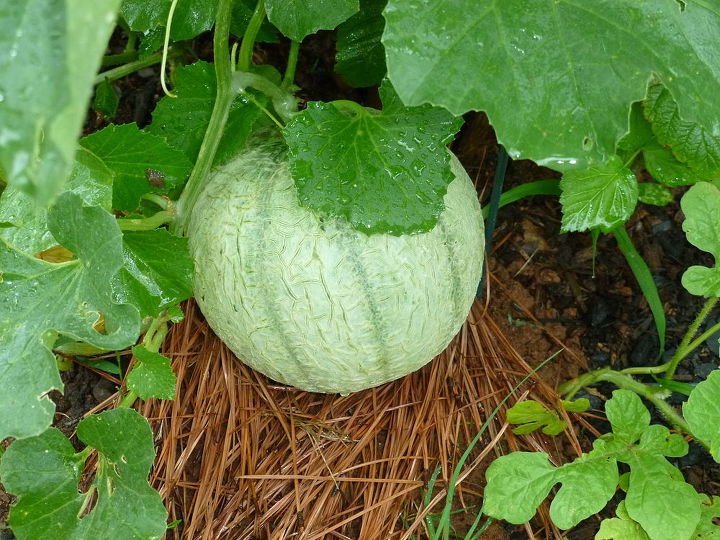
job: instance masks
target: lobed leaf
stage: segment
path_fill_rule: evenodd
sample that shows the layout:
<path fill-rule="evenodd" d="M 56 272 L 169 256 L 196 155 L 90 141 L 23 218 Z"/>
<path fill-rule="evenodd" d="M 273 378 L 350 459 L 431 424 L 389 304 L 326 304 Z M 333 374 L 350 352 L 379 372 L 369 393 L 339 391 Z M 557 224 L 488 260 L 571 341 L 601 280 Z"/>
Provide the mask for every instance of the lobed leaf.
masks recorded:
<path fill-rule="evenodd" d="M 543 433 L 549 435 L 556 435 L 562 432 L 567 426 L 566 422 L 562 421 L 559 417 L 556 411 L 549 410 L 541 404 L 533 400 L 525 400 L 517 403 L 507 411 L 507 422 L 511 424 L 521 424 L 520 426 L 512 429 L 513 433 L 518 434 L 526 434 L 542 428 Z"/>
<path fill-rule="evenodd" d="M 560 199 L 563 214 L 562 232 L 581 231 L 594 228 L 601 228 L 608 230 L 625 221 L 633 214 L 638 198 L 638 187 L 636 178 L 633 172 L 623 165 L 619 158 L 613 157 L 608 163 L 577 171 L 569 171 L 564 174 L 560 182 L 562 193 Z"/>
<path fill-rule="evenodd" d="M 360 107 L 345 110 L 340 104 L 312 102 L 286 126 L 284 133 L 289 149 L 291 171 L 297 187 L 301 204 L 327 214 L 346 218 L 353 227 L 367 233 L 385 232 L 396 235 L 431 230 L 442 210 L 447 185 L 455 178 L 450 166 L 450 155 L 445 147 L 459 127 L 459 121 L 444 110 L 427 106 L 408 108 L 401 105 L 390 85 L 383 85 L 380 92 L 385 107 L 382 112 Z"/>
<path fill-rule="evenodd" d="M 128 388 L 134 391 L 144 400 L 151 398 L 166 399 L 175 399 L 176 377 L 170 366 L 170 359 L 158 353 L 150 351 L 143 345 L 133 347 L 132 352 L 137 362 L 128 375 L 126 381 Z"/>
<path fill-rule="evenodd" d="M 0 377 L 3 381 L 3 391 L 0 395 L 0 439 L 10 436 L 20 438 L 39 434 L 50 424 L 55 407 L 46 394 L 53 389 L 62 389 L 54 357 L 50 350 L 58 333 L 101 348 L 115 350 L 128 346 L 136 339 L 140 328 L 140 316 L 133 306 L 114 303 L 108 283 L 123 264 L 121 234 L 114 217 L 98 206 L 84 207 L 82 197 L 66 191 L 51 209 L 48 216 L 49 231 L 58 242 L 74 254 L 75 259 L 61 264 L 49 263 L 22 253 L 0 238 L 0 267 L 2 274 L 0 285 Z M 100 332 L 94 326 L 104 320 L 104 331 Z"/>
<path fill-rule="evenodd" d="M 38 205 L 44 207 L 60 192 L 71 169 L 77 141 L 92 91 L 93 80 L 114 25 L 120 0 L 101 0 L 90 2 L 63 0 L 17 0 L 0 6 L 0 47 L 4 52 L 0 57 L 0 123 L 3 141 L 0 147 L 0 168 L 11 185 L 31 195 Z"/>
<path fill-rule="evenodd" d="M 0 464 L 0 475 L 7 490 L 18 497 L 18 502 L 11 508 L 9 522 L 18 538 L 44 538 L 50 530 L 55 537 L 77 540 L 93 540 L 98 538 L 140 540 L 163 537 L 167 516 L 160 495 L 151 488 L 147 479 L 155 454 L 151 429 L 146 419 L 132 409 L 121 408 L 90 416 L 79 423 L 77 428 L 78 438 L 99 452 L 96 476 L 91 489 L 97 491 L 97 503 L 86 516 L 79 518 L 80 510 L 85 500 L 91 493 L 79 494 L 78 486 L 83 459 L 58 429 L 51 428 L 34 437 L 16 441 L 9 447 Z"/>
<path fill-rule="evenodd" d="M 598 531 L 593 540 L 650 540 L 650 539 L 640 525 L 629 517 L 625 508 L 625 502 L 621 501 L 618 506 L 616 512 L 617 517 L 604 519 L 601 523 Z"/>
<path fill-rule="evenodd" d="M 38 208 L 31 196 L 12 186 L 8 186 L 0 196 L 0 223 L 6 223 L 5 227 L 0 228 L 0 236 L 16 249 L 27 254 L 34 254 L 56 245 L 57 242 L 50 232 L 47 221 L 48 211 L 43 208 Z M 80 147 L 76 153 L 73 168 L 65 189 L 79 195 L 87 206 L 100 206 L 107 211 L 111 211 L 112 191 L 114 175 L 99 158 L 86 149 Z"/>
<path fill-rule="evenodd" d="M 716 265 L 720 257 L 720 189 L 706 182 L 702 182 L 691 187 L 681 200 L 681 206 L 686 218 L 683 224 L 683 228 L 690 243 L 702 250 L 711 253 L 715 259 Z M 720 296 L 720 270 L 717 266 L 710 268 L 702 266 L 692 266 L 683 274 L 682 284 L 690 293 L 710 297 Z"/>

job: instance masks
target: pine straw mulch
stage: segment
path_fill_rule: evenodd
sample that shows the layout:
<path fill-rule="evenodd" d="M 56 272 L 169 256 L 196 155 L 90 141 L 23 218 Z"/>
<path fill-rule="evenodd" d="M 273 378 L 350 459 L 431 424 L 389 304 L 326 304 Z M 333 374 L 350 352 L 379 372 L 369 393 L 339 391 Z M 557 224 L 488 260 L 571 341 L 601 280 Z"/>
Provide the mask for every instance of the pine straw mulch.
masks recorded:
<path fill-rule="evenodd" d="M 476 302 L 466 324 L 449 348 L 423 369 L 400 380 L 347 396 L 314 394 L 279 385 L 239 363 L 211 331 L 193 301 L 186 303 L 186 319 L 173 328 L 164 348 L 179 379 L 176 401 L 149 400 L 138 408 L 150 420 L 156 434 L 158 456 L 150 481 L 160 491 L 172 520 L 181 520 L 179 527 L 168 530 L 167 539 L 402 539 L 426 537 L 424 515 L 442 509 L 446 486 L 458 459 L 487 417 L 519 381 L 533 370 L 516 352 L 482 305 Z M 520 449 L 544 451 L 557 457 L 581 451 L 572 428 L 564 439 L 533 436 L 515 437 L 502 421 L 503 412 L 490 425 L 462 472 L 456 495 L 456 507 L 481 504 L 483 468 L 494 456 Z M 535 375 L 509 402 L 530 397 L 551 406 L 557 398 L 552 388 Z M 525 524 L 528 537 L 561 537 L 547 518 L 547 507 L 542 506 L 535 530 Z M 428 478 L 439 465 L 442 469 L 429 507 L 421 507 Z M 96 408 L 108 407 L 112 397 Z"/>

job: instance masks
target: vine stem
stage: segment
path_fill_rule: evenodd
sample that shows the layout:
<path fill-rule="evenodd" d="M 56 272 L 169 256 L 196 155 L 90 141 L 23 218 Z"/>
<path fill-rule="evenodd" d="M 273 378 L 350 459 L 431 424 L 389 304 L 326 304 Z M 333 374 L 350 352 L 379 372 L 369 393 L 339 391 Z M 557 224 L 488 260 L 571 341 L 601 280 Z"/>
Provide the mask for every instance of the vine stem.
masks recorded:
<path fill-rule="evenodd" d="M 716 297 L 709 298 L 695 319 L 689 327 L 686 333 L 671 359 L 668 363 L 668 368 L 665 372 L 665 379 L 672 379 L 681 360 L 689 354 L 713 332 L 706 336 L 707 331 L 695 341 L 691 341 L 697 332 L 700 326 L 715 306 L 719 299 Z M 717 331 L 717 326 L 710 329 Z"/>
<path fill-rule="evenodd" d="M 290 88 L 294 81 L 298 58 L 299 52 L 299 47 L 300 43 L 298 41 L 292 40 L 290 46 L 287 65 L 281 86 L 281 88 L 286 90 Z"/>
<path fill-rule="evenodd" d="M 106 79 L 111 82 L 119 79 L 135 72 L 141 69 L 155 65 L 162 61 L 163 52 L 156 52 L 146 58 L 127 63 L 106 71 L 99 73 L 94 79 L 93 84 L 96 85 L 103 83 Z M 167 54 L 170 59 L 180 55 L 179 51 L 169 49 Z"/>
<path fill-rule="evenodd" d="M 659 394 L 658 390 L 637 381 L 627 374 L 607 368 L 584 374 L 560 386 L 557 390 L 562 394 L 567 394 L 566 398 L 571 399 L 580 389 L 602 381 L 610 382 L 619 388 L 629 390 L 650 401 L 676 430 L 692 435 L 692 431 L 689 425 Z"/>
<path fill-rule="evenodd" d="M 199 196 L 204 182 L 209 173 L 222 136 L 235 95 L 231 90 L 232 70 L 229 52 L 229 29 L 232 0 L 218 0 L 216 22 L 213 44 L 217 89 L 216 99 L 207 130 L 200 148 L 197 160 L 189 179 L 177 203 L 177 216 L 174 222 L 175 231 L 181 235 L 185 234 L 188 219 Z M 241 47 L 241 54 L 240 63 L 243 61 Z M 246 37 L 242 39 L 245 47 Z"/>
<path fill-rule="evenodd" d="M 118 226 L 124 231 L 146 231 L 155 229 L 160 226 L 172 222 L 175 216 L 175 212 L 168 210 L 162 210 L 147 218 L 121 218 L 117 219 Z"/>
<path fill-rule="evenodd" d="M 265 0 L 259 0 L 252 15 L 245 32 L 242 41 L 239 54 L 239 59 L 238 68 L 242 71 L 249 71 L 251 64 L 253 49 L 256 38 L 265 16 Z M 217 26 L 216 31 L 217 34 Z"/>

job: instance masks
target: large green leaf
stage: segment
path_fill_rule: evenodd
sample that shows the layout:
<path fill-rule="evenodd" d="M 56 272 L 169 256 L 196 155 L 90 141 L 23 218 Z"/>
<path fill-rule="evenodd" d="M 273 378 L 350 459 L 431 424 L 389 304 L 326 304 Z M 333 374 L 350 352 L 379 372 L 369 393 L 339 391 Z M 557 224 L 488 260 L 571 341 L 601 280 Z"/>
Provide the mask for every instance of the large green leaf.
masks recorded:
<path fill-rule="evenodd" d="M 286 36 L 295 41 L 300 41 L 305 37 L 320 30 L 332 30 L 359 10 L 358 0 L 266 0 L 266 7 L 268 20 L 279 29 Z"/>
<path fill-rule="evenodd" d="M 289 147 L 291 169 L 299 194 L 301 204 L 331 215 L 344 217 L 356 228 L 367 233 L 386 232 L 397 234 L 429 230 L 434 226 L 442 209 L 447 186 L 454 178 L 446 145 L 459 127 L 459 122 L 445 110 L 428 106 L 409 108 L 403 106 L 390 86 L 386 83 L 380 88 L 384 107 L 382 112 L 353 105 L 345 110 L 346 103 L 309 102 L 307 109 L 295 117 L 285 128 L 285 137 Z"/>
<path fill-rule="evenodd" d="M 14 442 L 9 448 L 0 463 L 0 474 L 6 489 L 18 497 L 18 501 L 11 509 L 9 522 L 16 536 L 21 539 L 56 538 L 76 540 L 146 540 L 163 537 L 167 515 L 160 496 L 149 486 L 147 478 L 155 455 L 152 432 L 146 419 L 132 409 L 121 408 L 91 416 L 81 421 L 77 427 L 78 438 L 99 452 L 98 467 L 90 493 L 80 495 L 78 488 L 83 459 L 58 429 L 51 428 L 37 436 Z M 85 500 L 93 492 L 97 492 L 97 501 L 94 507 L 86 516 L 79 518 L 80 510 Z"/>
<path fill-rule="evenodd" d="M 109 283 L 123 263 L 121 233 L 113 216 L 98 206 L 86 207 L 78 195 L 66 191 L 51 209 L 48 216 L 49 231 L 57 241 L 75 255 L 76 259 L 60 264 L 48 263 L 20 252 L 0 238 L 0 378 L 3 382 L 3 390 L 0 394 L 0 439 L 11 436 L 20 438 L 39 434 L 50 424 L 55 406 L 46 395 L 50 390 L 63 388 L 55 361 L 50 349 L 58 334 L 89 343 L 97 347 L 114 350 L 128 346 L 136 339 L 140 328 L 140 318 L 137 310 L 130 305 L 114 303 Z M 103 318 L 104 332 L 94 328 Z"/>
<path fill-rule="evenodd" d="M 28 254 L 34 254 L 57 244 L 49 230 L 47 222 L 47 210 L 37 207 L 32 197 L 19 189 L 8 186 L 0 197 L 0 222 L 6 225 L 0 229 L 0 236 L 18 250 Z M 110 212 L 112 200 L 112 187 L 114 175 L 99 158 L 81 146 L 75 155 L 75 162 L 70 176 L 66 184 L 65 189 L 79 195 L 88 206 L 98 205 Z"/>
<path fill-rule="evenodd" d="M 123 249 L 124 267 L 113 279 L 113 288 L 117 302 L 135 305 L 143 317 L 157 315 L 162 309 L 186 299 L 192 295 L 192 264 L 187 245 L 187 238 L 181 238 L 173 235 L 163 228 L 149 231 L 126 231 L 123 235 Z"/>
<path fill-rule="evenodd" d="M 628 130 L 629 103 L 644 99 L 648 82 L 653 75 L 667 87 L 678 102 L 682 117 L 699 123 L 715 134 L 720 131 L 720 102 L 715 98 L 720 81 L 720 50 L 715 43 L 720 31 L 720 7 L 717 2 L 665 0 L 598 0 L 590 2 L 571 0 L 484 0 L 390 0 L 384 14 L 387 22 L 383 40 L 386 49 L 389 77 L 406 105 L 426 103 L 443 106 L 458 115 L 470 110 L 486 110 L 501 142 L 513 157 L 530 158 L 559 170 L 572 166 L 583 167 L 607 160 L 614 153 L 616 141 Z"/>
<path fill-rule="evenodd" d="M 70 171 L 88 102 L 91 95 L 94 77 L 115 22 L 119 0 L 100 0 L 89 2 L 78 0 L 14 0 L 0 4 L 0 71 L 0 176 L 5 176 L 10 183 L 31 194 L 43 206 L 57 194 Z"/>

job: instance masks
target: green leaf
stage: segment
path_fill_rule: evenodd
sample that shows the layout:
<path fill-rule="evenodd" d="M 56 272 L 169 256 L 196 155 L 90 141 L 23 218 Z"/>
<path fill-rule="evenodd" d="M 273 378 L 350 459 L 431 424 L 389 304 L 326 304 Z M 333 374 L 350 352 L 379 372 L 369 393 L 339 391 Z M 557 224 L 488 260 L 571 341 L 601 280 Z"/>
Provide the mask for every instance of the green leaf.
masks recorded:
<path fill-rule="evenodd" d="M 151 192 L 166 193 L 183 183 L 192 168 L 192 164 L 181 151 L 169 146 L 163 138 L 140 130 L 135 123 L 119 125 L 111 125 L 80 140 L 81 145 L 95 153 L 116 175 L 113 193 L 113 209 L 133 212 L 138 207 L 140 198 L 143 194 Z M 159 171 L 162 175 L 162 186 L 151 186 L 148 176 L 149 171 Z"/>
<path fill-rule="evenodd" d="M 450 166 L 450 155 L 445 147 L 459 127 L 459 121 L 444 110 L 427 106 L 408 108 L 401 106 L 390 85 L 383 85 L 380 92 L 385 109 L 381 112 L 354 104 L 345 109 L 346 102 L 325 103 L 310 102 L 307 109 L 295 117 L 286 127 L 284 133 L 289 147 L 291 171 L 297 187 L 301 204 L 321 212 L 346 218 L 352 226 L 366 233 L 387 232 L 393 234 L 427 231 L 434 226 L 442 209 L 447 186 L 455 178 Z"/>
<path fill-rule="evenodd" d="M 186 299 L 192 295 L 192 273 L 193 267 L 187 245 L 187 239 L 174 236 L 163 228 L 149 231 L 124 231 L 123 236 L 123 250 L 124 268 L 113 280 L 113 287 L 116 297 L 116 301 L 135 305 L 143 317 L 157 315 L 162 309 Z"/>
<path fill-rule="evenodd" d="M 720 58 L 710 36 L 720 35 L 720 17 L 715 3 L 668 0 L 599 0 L 594 2 L 498 0 L 468 2 L 463 0 L 390 0 L 384 14 L 387 23 L 383 39 L 386 51 L 389 77 L 406 106 L 428 103 L 445 107 L 457 116 L 471 110 L 486 110 L 499 138 L 513 158 L 529 158 L 554 168 L 566 169 L 573 159 L 581 169 L 604 162 L 613 155 L 617 140 L 627 132 L 628 105 L 645 97 L 647 82 L 653 74 L 671 90 L 686 118 L 697 121 L 713 132 L 720 131 L 720 102 L 713 97 L 720 82 Z"/>
<path fill-rule="evenodd" d="M 616 157 L 605 164 L 578 171 L 569 171 L 564 174 L 560 183 L 562 194 L 560 200 L 563 212 L 562 225 L 562 232 L 581 231 L 597 227 L 608 230 L 625 221 L 632 215 L 637 202 L 638 190 L 636 176 Z"/>
<path fill-rule="evenodd" d="M 642 104 L 639 102 L 632 103 L 628 124 L 628 132 L 617 142 L 617 155 L 621 158 L 623 162 L 627 162 L 636 155 L 638 151 L 657 141 L 656 140 L 650 124 L 645 117 Z"/>
<path fill-rule="evenodd" d="M 230 27 L 230 33 L 240 38 L 242 38 L 253 13 L 257 0 L 234 0 L 232 7 Z M 280 40 L 278 31 L 265 18 L 259 29 L 256 39 L 257 42 L 272 43 L 276 43 Z"/>
<path fill-rule="evenodd" d="M 49 230 L 56 240 L 75 255 L 75 259 L 66 263 L 52 264 L 22 253 L 0 239 L 0 267 L 2 274 L 0 285 L 0 377 L 3 382 L 3 391 L 0 395 L 0 439 L 10 436 L 20 438 L 39 434 L 50 424 L 55 407 L 46 394 L 53 389 L 62 389 L 54 357 L 50 350 L 58 333 L 102 348 L 114 350 L 123 348 L 134 342 L 140 330 L 140 317 L 134 306 L 114 304 L 108 284 L 123 263 L 120 231 L 113 216 L 98 206 L 85 207 L 79 195 L 64 193 L 50 211 L 48 217 Z M 104 323 L 104 334 L 93 328 L 102 316 Z"/>
<path fill-rule="evenodd" d="M 132 348 L 133 355 L 137 359 L 137 363 L 128 375 L 126 381 L 128 388 L 134 391 L 144 400 L 152 398 L 175 400 L 176 377 L 170 366 L 170 359 L 158 353 L 150 351 L 143 345 L 139 345 Z"/>
<path fill-rule="evenodd" d="M 638 395 L 633 392 L 626 390 L 614 390 L 612 394 L 612 399 L 608 400 L 605 407 L 607 417 L 611 425 L 613 433 L 627 443 L 631 444 L 640 439 L 643 433 L 648 427 L 650 423 L 650 413 L 644 405 Z"/>
<path fill-rule="evenodd" d="M 708 183 L 702 182 L 691 187 L 681 200 L 681 207 L 686 217 L 683 227 L 689 242 L 700 249 L 711 253 L 715 259 L 716 265 L 720 257 L 720 189 Z M 682 281 L 683 286 L 692 294 L 710 297 L 720 296 L 720 268 L 714 267 L 692 266 L 683 274 Z"/>
<path fill-rule="evenodd" d="M 594 441 L 592 451 L 561 467 L 555 468 L 547 462 L 547 454 L 519 452 L 500 457 L 491 464 L 486 473 L 487 484 L 484 496 L 484 510 L 488 515 L 516 523 L 523 523 L 531 518 L 536 508 L 557 482 L 563 483 L 550 506 L 550 516 L 558 527 L 565 529 L 601 510 L 614 495 L 621 480 L 618 474 L 617 460 L 630 465 L 627 487 L 626 507 L 629 517 L 638 522 L 651 538 L 661 540 L 667 539 L 688 538 L 700 519 L 699 497 L 692 487 L 683 481 L 682 474 L 663 457 L 677 457 L 687 453 L 689 447 L 681 435 L 672 433 L 663 425 L 649 425 L 650 415 L 637 395 L 627 390 L 616 390 L 606 404 L 606 412 L 614 431 Z M 626 523 L 627 517 L 619 511 L 619 520 L 611 520 L 604 526 L 606 534 L 618 534 L 617 530 L 637 530 Z"/>
<path fill-rule="evenodd" d="M 91 490 L 96 491 L 98 496 L 95 506 L 82 520 L 77 517 L 87 494 L 79 494 L 78 487 L 83 460 L 59 430 L 52 428 L 35 437 L 16 441 L 9 447 L 0 464 L 0 474 L 6 489 L 18 497 L 18 502 L 11 509 L 9 521 L 14 533 L 21 538 L 45 538 L 50 530 L 55 538 L 71 538 L 75 540 L 93 540 L 97 538 L 139 540 L 163 537 L 167 516 L 160 495 L 151 488 L 147 479 L 155 455 L 152 432 L 146 419 L 132 409 L 121 408 L 90 416 L 79 423 L 77 428 L 78 438 L 99 451 L 97 472 Z"/>
<path fill-rule="evenodd" d="M 563 408 L 567 411 L 572 412 L 583 412 L 587 411 L 590 407 L 590 401 L 586 398 L 581 398 L 573 401 L 565 400 L 561 400 L 561 404 Z"/>
<path fill-rule="evenodd" d="M 650 540 L 646 533 L 638 523 L 630 519 L 625 508 L 625 502 L 621 501 L 618 506 L 616 513 L 617 517 L 605 519 L 600 523 L 600 528 L 594 538 L 594 540 Z"/>
<path fill-rule="evenodd" d="M 720 496 L 709 497 L 706 495 L 701 495 L 701 518 L 692 539 L 703 540 L 711 539 L 716 540 L 720 539 L 720 526 L 716 524 L 717 518 L 720 518 Z"/>
<path fill-rule="evenodd" d="M 567 427 L 567 423 L 561 420 L 556 411 L 550 411 L 541 404 L 533 400 L 522 401 L 517 403 L 507 411 L 507 421 L 511 424 L 523 424 L 511 431 L 516 434 L 527 434 L 541 428 L 543 433 L 549 435 L 556 435 L 560 433 Z"/>
<path fill-rule="evenodd" d="M 155 29 L 144 31 L 142 34 L 140 43 L 138 47 L 138 55 L 139 59 L 144 59 L 163 48 L 165 31 L 164 27 L 159 27 Z"/>
<path fill-rule="evenodd" d="M 678 104 L 666 87 L 659 85 L 649 86 L 647 98 L 645 102 L 645 115 L 652 124 L 652 128 L 661 144 L 670 148 L 679 161 L 685 163 L 700 174 L 720 176 L 720 136 L 705 128 L 702 122 L 696 122 L 688 121 L 682 118 Z"/>
<path fill-rule="evenodd" d="M 692 434 L 702 442 L 709 446 L 711 454 L 716 461 L 720 462 L 720 370 L 715 370 L 710 373 L 707 379 L 698 384 L 683 406 L 683 414 L 692 430 Z"/>
<path fill-rule="evenodd" d="M 643 182 L 638 184 L 638 200 L 643 203 L 658 206 L 665 206 L 674 200 L 672 192 L 664 186 L 659 184 Z"/>
<path fill-rule="evenodd" d="M 537 507 L 547 496 L 552 486 L 559 482 L 563 484 L 551 505 L 550 513 L 554 522 L 561 528 L 568 528 L 603 508 L 614 494 L 618 480 L 617 466 L 614 458 L 601 452 L 591 452 L 560 468 L 552 467 L 544 453 L 514 452 L 497 459 L 490 465 L 486 473 L 487 484 L 484 495 L 483 513 L 517 524 L 524 523 L 533 516 Z"/>
<path fill-rule="evenodd" d="M 267 19 L 274 25 L 286 36 L 295 41 L 302 41 L 303 38 L 320 30 L 332 30 L 359 10 L 358 0 L 266 0 Z"/>
<path fill-rule="evenodd" d="M 538 452 L 515 452 L 500 457 L 491 463 L 486 472 L 486 485 L 483 501 L 483 512 L 490 516 L 500 518 L 515 524 L 521 524 L 530 520 L 535 513 L 537 506 L 545 499 L 556 482 L 556 468 L 549 463 L 547 454 Z"/>
<path fill-rule="evenodd" d="M 209 122 L 215 100 L 216 82 L 213 64 L 200 61 L 176 70 L 174 91 L 178 98 L 165 97 L 160 100 L 153 113 L 153 122 L 147 127 L 146 131 L 166 138 L 169 145 L 183 151 L 186 157 L 192 161 L 196 159 Z M 216 162 L 223 162 L 235 156 L 244 145 L 256 122 L 261 113 L 260 109 L 248 101 L 247 96 L 239 96 L 232 104 L 224 134 L 216 155 Z M 262 102 L 266 101 L 264 97 L 257 97 Z"/>
<path fill-rule="evenodd" d="M 43 207 L 60 192 L 73 163 L 73 158 L 93 86 L 93 80 L 114 25 L 119 0 L 102 0 L 90 2 L 63 0 L 18 0 L 0 7 L 0 47 L 4 52 L 0 57 L 0 125 L 2 129 L 2 143 L 0 147 L 0 170 L 4 170 L 10 184 L 32 195 Z"/>
<path fill-rule="evenodd" d="M 176 41 L 190 39 L 211 28 L 214 23 L 217 0 L 184 0 L 178 2 L 176 6 L 171 27 L 171 38 Z M 166 25 L 169 11 L 172 0 L 123 0 L 120 12 L 132 31 L 142 32 L 155 29 Z"/>
<path fill-rule="evenodd" d="M 681 472 L 660 456 L 649 454 L 640 454 L 629 461 L 631 469 L 628 489 L 625 501 L 629 517 L 640 524 L 652 540 L 676 540 L 682 538 L 689 538 L 698 525 L 701 516 L 698 495 L 692 486 L 684 482 Z"/>
<path fill-rule="evenodd" d="M 106 79 L 96 87 L 94 103 L 93 108 L 107 118 L 111 118 L 116 114 L 119 102 L 119 97 L 118 93 L 108 79 Z"/>
<path fill-rule="evenodd" d="M 0 223 L 12 224 L 11 227 L 0 228 L 0 236 L 18 250 L 28 254 L 34 254 L 49 248 L 57 244 L 49 230 L 47 222 L 47 210 L 37 207 L 32 197 L 9 185 L 0 197 Z M 80 146 L 75 155 L 74 166 L 65 188 L 80 196 L 86 205 L 92 206 L 97 205 L 109 211 L 111 209 L 113 174 L 98 157 Z"/>
<path fill-rule="evenodd" d="M 677 160 L 672 151 L 662 146 L 656 141 L 650 143 L 644 148 L 643 153 L 646 168 L 655 180 L 670 187 L 674 187 L 693 184 L 705 178 L 689 167 L 685 164 Z"/>
<path fill-rule="evenodd" d="M 336 55 L 336 62 L 335 71 L 340 74 L 347 83 L 354 87 L 367 87 L 380 84 L 386 74 L 385 53 L 381 40 L 385 24 L 382 12 L 388 0 L 363 0 L 360 5 L 360 11 L 351 17 L 337 28 Z"/>
<path fill-rule="evenodd" d="M 18 502 L 11 508 L 9 521 L 15 535 L 21 538 L 44 538 L 51 529 L 57 538 L 71 538 L 77 523 L 77 515 L 80 511 L 84 498 L 78 491 L 78 484 L 83 463 L 82 458 L 76 454 L 69 440 L 57 428 L 49 428 L 38 436 L 16 441 L 9 446 L 0 463 L 0 475 L 6 490 L 18 497 Z"/>

